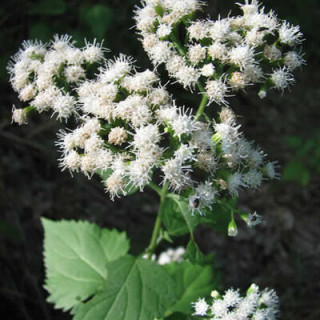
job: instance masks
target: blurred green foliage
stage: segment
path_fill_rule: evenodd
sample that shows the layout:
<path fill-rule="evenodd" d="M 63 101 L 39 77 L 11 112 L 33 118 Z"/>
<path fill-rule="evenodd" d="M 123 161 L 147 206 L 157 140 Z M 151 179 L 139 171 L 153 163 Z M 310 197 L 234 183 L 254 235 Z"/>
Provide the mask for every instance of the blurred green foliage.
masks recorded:
<path fill-rule="evenodd" d="M 283 179 L 287 181 L 293 181 L 299 183 L 304 186 L 308 185 L 310 181 L 311 176 L 315 174 L 320 174 L 320 131 L 318 131 L 312 136 L 307 138 L 303 138 L 298 136 L 289 136 L 285 139 L 289 146 L 294 150 L 294 154 L 292 158 L 284 168 L 283 175 Z"/>

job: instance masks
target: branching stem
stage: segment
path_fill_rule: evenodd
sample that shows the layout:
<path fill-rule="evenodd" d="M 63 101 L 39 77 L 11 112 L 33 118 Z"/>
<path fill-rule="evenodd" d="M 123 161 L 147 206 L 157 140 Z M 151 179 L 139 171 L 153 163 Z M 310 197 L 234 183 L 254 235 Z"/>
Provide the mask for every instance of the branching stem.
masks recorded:
<path fill-rule="evenodd" d="M 158 243 L 157 242 L 161 228 L 162 218 L 164 209 L 165 201 L 167 196 L 168 188 L 168 182 L 165 182 L 165 183 L 162 188 L 160 193 L 155 189 L 154 189 L 154 185 L 151 187 L 155 190 L 159 193 L 160 197 L 160 201 L 158 213 L 151 239 L 148 249 L 148 259 L 151 260 L 155 249 L 156 249 Z"/>

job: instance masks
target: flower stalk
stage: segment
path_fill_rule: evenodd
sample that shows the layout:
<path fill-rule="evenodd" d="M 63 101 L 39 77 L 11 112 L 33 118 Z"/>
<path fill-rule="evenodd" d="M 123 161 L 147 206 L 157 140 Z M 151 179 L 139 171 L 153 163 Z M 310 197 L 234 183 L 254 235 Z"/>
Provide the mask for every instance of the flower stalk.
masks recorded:
<path fill-rule="evenodd" d="M 160 201 L 158 213 L 156 221 L 154 227 L 150 243 L 148 249 L 148 259 L 151 260 L 153 254 L 158 244 L 158 238 L 160 233 L 162 220 L 163 210 L 164 212 L 165 201 L 167 196 L 168 190 L 168 182 L 165 182 L 162 189 L 161 190 L 160 197 Z"/>

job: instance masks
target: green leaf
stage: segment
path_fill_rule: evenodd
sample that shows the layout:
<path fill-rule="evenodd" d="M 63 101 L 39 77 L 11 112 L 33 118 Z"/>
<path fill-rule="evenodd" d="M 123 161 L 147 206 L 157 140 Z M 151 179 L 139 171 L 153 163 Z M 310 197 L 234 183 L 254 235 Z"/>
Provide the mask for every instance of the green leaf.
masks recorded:
<path fill-rule="evenodd" d="M 168 310 L 166 314 L 169 315 L 174 312 L 180 312 L 188 314 L 192 314 L 192 309 L 191 302 L 195 302 L 199 297 L 204 297 L 210 294 L 211 291 L 215 289 L 216 285 L 214 281 L 213 275 L 213 271 L 211 266 L 205 266 L 195 265 L 188 262 L 184 262 L 180 263 L 172 263 L 163 266 L 168 272 L 171 276 L 175 284 L 176 294 L 178 299 Z"/>
<path fill-rule="evenodd" d="M 176 312 L 171 315 L 165 318 L 165 320 L 195 320 L 195 318 L 193 317 L 190 316 L 192 315 L 188 315 L 181 313 L 176 313 Z"/>
<path fill-rule="evenodd" d="M 60 15 L 64 14 L 67 10 L 67 5 L 65 1 L 63 0 L 42 0 L 38 2 L 34 4 L 33 4 L 28 14 L 45 15 Z"/>
<path fill-rule="evenodd" d="M 301 138 L 297 136 L 287 136 L 286 135 L 285 140 L 291 147 L 296 149 L 300 148 L 303 144 L 303 142 Z"/>
<path fill-rule="evenodd" d="M 113 21 L 113 10 L 107 6 L 100 4 L 95 4 L 97 5 L 83 6 L 80 11 L 80 16 L 83 21 L 91 28 L 93 35 L 99 39 L 103 39 L 105 36 L 107 30 Z"/>
<path fill-rule="evenodd" d="M 154 262 L 144 259 L 137 259 L 128 255 L 108 264 L 108 278 L 106 282 L 106 288 L 89 301 L 81 306 L 76 313 L 74 320 L 148 320 L 152 320 L 156 317 L 162 317 L 165 311 L 176 299 L 174 292 L 174 284 L 172 280 L 165 270 Z"/>
<path fill-rule="evenodd" d="M 48 301 L 54 303 L 56 307 L 65 310 L 69 310 L 77 304 L 104 287 L 107 276 L 107 263 L 120 257 L 126 254 L 129 248 L 129 242 L 124 232 L 121 233 L 116 230 L 101 229 L 96 225 L 88 222 L 64 221 L 56 222 L 43 218 L 42 222 L 45 230 L 44 249 L 46 272 L 46 276 L 45 287 L 48 291 L 50 295 Z"/>
<path fill-rule="evenodd" d="M 42 22 L 36 22 L 32 24 L 29 29 L 29 38 L 32 39 L 36 39 L 41 40 L 45 42 L 49 40 L 52 36 L 52 30 L 50 27 L 50 25 Z"/>
<path fill-rule="evenodd" d="M 184 257 L 186 259 L 190 262 L 196 264 L 203 264 L 204 260 L 203 255 L 199 249 L 198 245 L 191 239 L 188 244 L 187 247 Z"/>
<path fill-rule="evenodd" d="M 192 215 L 191 211 L 190 211 L 187 199 L 185 199 L 179 196 L 172 194 L 166 198 L 165 206 L 163 216 L 163 221 L 169 234 L 173 236 L 179 236 L 188 233 L 188 232 L 192 234 L 193 230 L 197 227 L 200 221 L 200 217 L 196 214 Z"/>
<path fill-rule="evenodd" d="M 287 164 L 285 168 L 284 167 L 283 178 L 284 180 L 297 182 L 304 186 L 308 185 L 310 178 L 310 172 L 302 162 L 296 161 L 292 161 Z"/>

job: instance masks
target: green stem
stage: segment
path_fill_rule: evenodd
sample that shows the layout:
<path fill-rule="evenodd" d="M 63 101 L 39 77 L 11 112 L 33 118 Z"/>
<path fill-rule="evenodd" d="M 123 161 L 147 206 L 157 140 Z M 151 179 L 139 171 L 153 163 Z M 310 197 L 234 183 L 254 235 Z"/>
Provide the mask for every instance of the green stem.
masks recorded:
<path fill-rule="evenodd" d="M 170 35 L 172 41 L 176 47 L 178 51 L 181 56 L 185 56 L 186 55 L 186 51 L 184 47 L 181 44 L 176 33 L 177 33 L 176 30 L 174 30 L 171 35 L 171 37 Z"/>
<path fill-rule="evenodd" d="M 151 181 L 148 186 L 156 192 L 157 192 L 160 197 L 161 197 L 161 195 L 162 189 L 157 185 L 153 182 Z"/>
<path fill-rule="evenodd" d="M 148 249 L 148 259 L 151 260 L 153 254 L 155 249 L 156 248 L 158 243 L 157 242 L 161 228 L 162 218 L 163 213 L 164 209 L 165 201 L 167 195 L 168 189 L 168 182 L 166 182 L 161 190 L 160 195 L 160 203 L 157 218 L 154 227 L 151 240 Z"/>
<path fill-rule="evenodd" d="M 200 119 L 199 118 L 203 115 L 205 107 L 206 107 L 208 101 L 208 97 L 204 92 L 202 95 L 202 99 L 196 114 L 195 119 L 196 121 Z"/>

